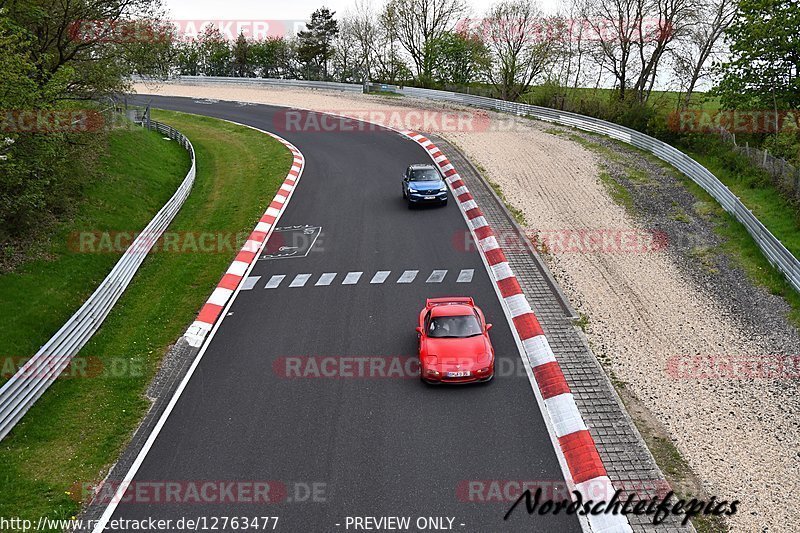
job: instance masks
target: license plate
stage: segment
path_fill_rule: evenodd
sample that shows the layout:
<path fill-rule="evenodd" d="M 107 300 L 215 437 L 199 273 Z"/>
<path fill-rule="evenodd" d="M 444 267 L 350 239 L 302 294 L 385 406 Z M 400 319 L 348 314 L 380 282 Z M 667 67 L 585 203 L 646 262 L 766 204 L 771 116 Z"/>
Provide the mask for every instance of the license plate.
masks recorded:
<path fill-rule="evenodd" d="M 449 372 L 447 373 L 447 377 L 467 377 L 471 376 L 471 372 L 469 371 L 459 371 L 455 372 Z"/>
<path fill-rule="evenodd" d="M 424 198 L 427 200 L 432 200 L 436 198 L 435 196 L 425 196 Z"/>

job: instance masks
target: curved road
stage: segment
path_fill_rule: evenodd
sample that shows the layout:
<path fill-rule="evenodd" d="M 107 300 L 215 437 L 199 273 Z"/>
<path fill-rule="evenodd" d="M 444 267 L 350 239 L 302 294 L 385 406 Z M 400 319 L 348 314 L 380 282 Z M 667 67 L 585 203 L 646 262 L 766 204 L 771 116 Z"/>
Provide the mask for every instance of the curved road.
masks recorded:
<path fill-rule="evenodd" d="M 462 490 L 468 480 L 513 480 L 562 484 L 564 479 L 528 378 L 519 371 L 500 376 L 488 385 L 440 388 L 425 386 L 417 379 L 387 377 L 286 379 L 286 362 L 307 362 L 306 356 L 414 356 L 416 348 L 415 319 L 426 297 L 472 295 L 493 324 L 492 337 L 500 367 L 521 368 L 521 359 L 492 284 L 478 253 L 455 245 L 468 228 L 454 201 L 444 208 L 408 210 L 400 195 L 400 177 L 407 164 L 430 161 L 424 149 L 389 130 L 332 133 L 283 131 L 284 108 L 227 102 L 201 103 L 185 98 L 151 97 L 154 107 L 224 118 L 274 132 L 292 142 L 306 157 L 305 171 L 278 227 L 307 226 L 322 228 L 310 252 L 303 257 L 259 260 L 252 272 L 254 289 L 240 292 L 133 480 L 136 485 L 171 480 L 185 484 L 203 480 L 271 481 L 279 494 L 277 503 L 120 503 L 114 514 L 114 519 L 171 518 L 207 516 L 279 516 L 276 532 L 364 531 L 347 525 L 347 517 L 411 516 L 411 532 L 418 517 L 450 517 L 455 531 L 581 531 L 576 517 L 528 515 L 521 506 L 507 522 L 502 519 L 511 504 L 466 502 Z M 447 270 L 442 283 L 427 282 L 433 270 Z M 298 274 L 311 274 L 304 287 L 289 287 Z M 396 283 L 405 271 L 419 271 L 412 283 Z M 363 272 L 356 284 L 342 285 L 348 272 Z M 324 273 L 337 273 L 330 285 L 315 285 Z M 391 271 L 383 283 L 369 283 L 378 271 Z M 265 288 L 268 281 L 279 275 L 286 276 L 276 288 Z"/>

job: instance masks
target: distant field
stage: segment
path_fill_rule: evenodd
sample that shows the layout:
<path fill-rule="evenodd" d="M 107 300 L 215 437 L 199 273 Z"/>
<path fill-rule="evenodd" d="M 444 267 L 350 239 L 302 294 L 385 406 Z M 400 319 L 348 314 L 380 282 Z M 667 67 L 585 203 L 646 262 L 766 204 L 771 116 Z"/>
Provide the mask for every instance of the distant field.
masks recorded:
<path fill-rule="evenodd" d="M 605 103 L 611 101 L 616 91 L 611 89 L 597 88 L 569 88 L 563 89 L 563 93 L 568 101 L 574 102 L 595 100 Z M 666 114 L 677 109 L 679 101 L 684 95 L 674 91 L 652 91 L 648 103 L 658 110 Z M 720 109 L 719 97 L 713 97 L 703 93 L 695 93 L 692 98 L 690 108 L 708 111 L 714 111 Z M 552 89 L 545 85 L 533 87 L 522 99 L 528 103 L 535 103 L 538 99 L 551 93 Z"/>

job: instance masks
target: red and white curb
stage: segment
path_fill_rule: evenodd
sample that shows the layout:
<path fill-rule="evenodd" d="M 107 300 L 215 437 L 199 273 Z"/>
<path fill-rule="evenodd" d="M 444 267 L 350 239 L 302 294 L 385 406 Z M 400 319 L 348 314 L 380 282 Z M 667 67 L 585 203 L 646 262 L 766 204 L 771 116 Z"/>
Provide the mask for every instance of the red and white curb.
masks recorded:
<path fill-rule="evenodd" d="M 201 310 L 196 320 L 188 329 L 184 337 L 191 346 L 199 347 L 199 351 L 152 430 L 100 518 L 94 525 L 92 533 L 103 533 L 119 503 L 123 501 L 127 490 L 198 366 L 213 337 L 221 324 L 225 312 L 232 304 L 240 288 L 242 280 L 246 278 L 273 232 L 290 199 L 303 172 L 305 161 L 303 154 L 292 144 L 273 133 L 243 124 L 227 121 L 240 126 L 250 128 L 270 136 L 288 148 L 293 156 L 293 164 L 287 176 L 264 214 L 213 293 Z"/>
<path fill-rule="evenodd" d="M 277 222 L 283 213 L 302 174 L 305 164 L 304 156 L 293 144 L 270 132 L 258 130 L 285 145 L 293 154 L 293 164 L 283 183 L 253 231 L 236 257 L 199 313 L 197 318 L 188 329 L 184 336 L 188 344 L 194 347 L 200 347 L 218 319 L 226 305 L 254 264 L 272 233 Z"/>
<path fill-rule="evenodd" d="M 548 427 L 559 446 L 561 454 L 568 469 L 563 473 L 584 498 L 584 502 L 590 499 L 608 501 L 615 491 L 605 469 L 593 439 L 576 405 L 573 395 L 540 325 L 525 296 L 492 230 L 474 198 L 450 161 L 428 138 L 413 131 L 401 131 L 402 134 L 422 146 L 441 170 L 455 197 L 475 238 L 479 249 L 491 271 L 492 276 L 527 358 L 544 404 L 543 410 L 550 420 Z M 589 525 L 594 533 L 633 532 L 625 515 L 588 515 Z"/>

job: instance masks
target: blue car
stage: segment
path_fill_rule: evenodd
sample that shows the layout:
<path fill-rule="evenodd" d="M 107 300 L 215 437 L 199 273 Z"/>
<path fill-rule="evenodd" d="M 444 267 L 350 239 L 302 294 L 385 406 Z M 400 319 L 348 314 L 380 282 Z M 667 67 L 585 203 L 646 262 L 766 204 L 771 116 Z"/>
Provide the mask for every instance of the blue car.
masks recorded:
<path fill-rule="evenodd" d="M 408 203 L 409 209 L 421 204 L 433 204 L 446 205 L 448 198 L 447 185 L 436 167 L 430 164 L 415 164 L 408 167 L 403 176 L 402 187 L 403 197 Z"/>

